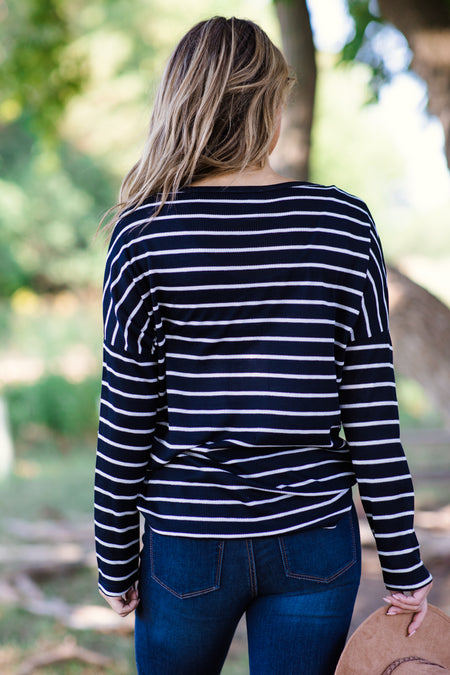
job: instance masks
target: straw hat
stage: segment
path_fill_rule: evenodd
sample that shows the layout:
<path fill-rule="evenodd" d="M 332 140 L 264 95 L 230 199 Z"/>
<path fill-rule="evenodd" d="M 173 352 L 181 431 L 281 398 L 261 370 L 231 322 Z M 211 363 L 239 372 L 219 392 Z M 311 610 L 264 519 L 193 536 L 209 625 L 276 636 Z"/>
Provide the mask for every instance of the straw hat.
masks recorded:
<path fill-rule="evenodd" d="M 450 617 L 434 606 L 428 604 L 428 611 L 420 628 L 411 636 L 407 636 L 407 629 L 412 617 L 412 614 L 386 615 L 387 607 L 383 607 L 375 611 L 361 624 L 348 641 L 336 668 L 335 675 L 443 675 L 450 672 Z"/>

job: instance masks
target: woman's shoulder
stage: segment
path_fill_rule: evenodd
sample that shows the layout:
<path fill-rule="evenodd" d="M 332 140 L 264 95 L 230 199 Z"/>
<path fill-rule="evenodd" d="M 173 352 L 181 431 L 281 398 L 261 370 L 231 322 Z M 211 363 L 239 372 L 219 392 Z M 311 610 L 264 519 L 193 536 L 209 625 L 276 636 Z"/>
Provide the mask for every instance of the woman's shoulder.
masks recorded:
<path fill-rule="evenodd" d="M 277 182 L 273 182 L 266 184 L 230 184 L 208 181 L 195 183 L 184 187 L 177 193 L 176 200 L 188 197 L 193 198 L 208 195 L 212 197 L 216 194 L 223 197 L 227 195 L 239 195 L 244 196 L 254 194 L 261 196 L 272 193 L 277 193 L 293 195 L 314 197 L 345 202 L 368 210 L 363 199 L 334 184 L 329 185 L 308 181 L 285 178 Z"/>

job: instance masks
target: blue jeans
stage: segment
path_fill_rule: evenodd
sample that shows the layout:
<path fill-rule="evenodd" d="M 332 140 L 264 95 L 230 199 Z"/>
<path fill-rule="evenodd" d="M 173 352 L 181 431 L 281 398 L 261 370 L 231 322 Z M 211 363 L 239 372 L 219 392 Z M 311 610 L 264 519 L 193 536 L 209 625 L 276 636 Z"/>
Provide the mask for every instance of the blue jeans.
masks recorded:
<path fill-rule="evenodd" d="M 214 675 L 220 673 L 239 620 L 246 613 L 250 671 L 251 675 L 332 675 L 346 639 L 360 578 L 360 546 L 358 522 L 353 508 L 332 528 L 320 528 L 279 536 L 224 540 L 162 536 L 146 528 L 141 564 L 140 594 L 141 601 L 136 614 L 135 637 L 136 659 L 139 675 Z"/>

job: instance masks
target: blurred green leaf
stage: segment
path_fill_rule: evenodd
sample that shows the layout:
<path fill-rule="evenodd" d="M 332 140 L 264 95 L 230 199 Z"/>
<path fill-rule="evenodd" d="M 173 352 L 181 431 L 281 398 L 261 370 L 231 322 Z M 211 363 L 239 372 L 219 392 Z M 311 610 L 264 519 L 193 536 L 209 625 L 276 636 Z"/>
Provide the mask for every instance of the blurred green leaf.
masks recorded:
<path fill-rule="evenodd" d="M 80 91 L 87 79 L 87 64 L 84 55 L 76 49 L 74 27 L 67 10 L 67 4 L 62 0 L 22 0 L 18 2 L 4 1 L 6 9 L 0 18 L 3 23 L 2 48 L 0 52 L 0 87 L 5 101 L 0 108 L 0 124 L 21 118 L 30 130 L 51 142 L 57 140 L 57 125 L 69 100 Z"/>
<path fill-rule="evenodd" d="M 66 436 L 77 437 L 96 430 L 98 421 L 98 399 L 100 391 L 99 378 L 88 378 L 79 383 L 73 383 L 58 374 L 44 377 L 32 384 L 24 385 L 16 385 L 7 387 L 4 392 L 10 413 L 10 419 L 13 435 L 19 437 L 25 434 L 30 427 L 42 427 Z"/>

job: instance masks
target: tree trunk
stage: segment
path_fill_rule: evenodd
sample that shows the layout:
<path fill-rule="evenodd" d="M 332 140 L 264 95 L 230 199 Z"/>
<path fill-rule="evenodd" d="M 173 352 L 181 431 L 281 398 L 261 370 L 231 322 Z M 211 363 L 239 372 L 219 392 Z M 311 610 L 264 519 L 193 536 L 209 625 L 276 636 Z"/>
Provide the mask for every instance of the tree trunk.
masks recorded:
<path fill-rule="evenodd" d="M 388 277 L 390 300 L 390 321 L 394 352 L 395 368 L 401 373 L 419 382 L 450 428 L 450 311 L 447 306 L 430 293 L 394 268 L 389 268 Z"/>
<path fill-rule="evenodd" d="M 450 309 L 424 289 L 394 269 L 390 269 L 389 278 L 391 297 L 391 325 L 396 367 L 398 371 L 418 381 L 450 427 Z M 274 0 L 282 32 L 283 50 L 289 63 L 296 73 L 298 83 L 293 92 L 286 113 L 276 159 L 277 169 L 298 180 L 307 180 L 316 79 L 315 50 L 306 0 Z M 414 53 L 413 68 L 426 80 L 429 90 L 429 109 L 442 120 L 447 140 L 447 154 L 450 152 L 450 6 L 447 0 L 379 0 L 380 9 L 385 19 L 395 25 L 407 38 Z"/>
<path fill-rule="evenodd" d="M 407 40 L 413 53 L 411 67 L 427 84 L 429 97 L 428 108 L 430 113 L 438 116 L 443 126 L 445 138 L 445 148 L 447 163 L 450 169 L 450 3 L 446 0 L 377 0 L 383 18 L 392 24 L 403 33 Z"/>
<path fill-rule="evenodd" d="M 290 66 L 294 71 L 297 81 L 291 93 L 283 119 L 282 132 L 277 148 L 274 153 L 274 163 L 278 171 L 294 179 L 307 180 L 308 176 L 309 162 L 316 82 L 316 71 L 315 50 L 308 9 L 305 0 L 276 0 L 275 5 L 282 32 L 283 51 Z"/>

